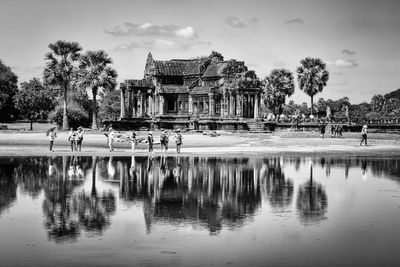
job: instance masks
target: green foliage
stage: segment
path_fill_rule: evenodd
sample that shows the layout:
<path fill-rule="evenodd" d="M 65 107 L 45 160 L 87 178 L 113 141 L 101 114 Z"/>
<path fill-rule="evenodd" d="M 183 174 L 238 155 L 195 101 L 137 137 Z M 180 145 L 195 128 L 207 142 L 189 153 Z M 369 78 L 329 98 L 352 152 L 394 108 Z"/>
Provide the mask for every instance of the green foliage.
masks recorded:
<path fill-rule="evenodd" d="M 103 95 L 101 99 L 100 104 L 99 116 L 101 121 L 108 120 L 116 120 L 119 118 L 120 114 L 121 101 L 120 92 L 119 90 L 115 90 Z"/>
<path fill-rule="evenodd" d="M 67 111 L 68 118 L 67 116 L 70 126 L 76 129 L 76 128 L 80 126 L 87 127 L 90 125 L 90 120 L 88 112 L 85 110 L 80 106 L 75 103 L 70 103 L 67 107 L 68 113 Z M 51 118 L 53 122 L 54 122 L 59 126 L 61 126 L 63 122 L 63 107 L 61 106 L 57 106 L 55 111 L 53 111 L 50 115 Z"/>
<path fill-rule="evenodd" d="M 63 121 L 62 125 L 63 129 L 68 129 L 67 108 L 67 94 L 71 87 L 71 83 L 76 75 L 77 67 L 77 62 L 80 56 L 80 52 L 82 49 L 77 42 L 71 42 L 63 41 L 59 40 L 54 43 L 49 44 L 50 52 L 46 53 L 45 57 L 46 63 L 46 67 L 44 71 L 44 80 L 47 85 L 55 86 L 56 87 L 61 88 L 64 98 Z"/>
<path fill-rule="evenodd" d="M 108 65 L 112 64 L 112 60 L 104 50 L 100 50 L 98 51 L 87 51 L 80 59 L 79 72 L 77 85 L 82 89 L 89 89 L 92 91 L 93 99 L 93 104 L 92 109 L 93 113 L 92 118 L 93 119 L 92 126 L 93 130 L 98 128 L 97 121 L 97 106 L 96 99 L 99 89 L 106 92 L 114 90 L 117 84 L 116 77 L 117 79 L 117 72 L 112 68 Z"/>
<path fill-rule="evenodd" d="M 379 95 L 374 95 L 371 100 L 371 106 L 373 111 L 381 111 L 383 108 L 385 104 L 385 99 L 382 95 L 378 94 Z"/>
<path fill-rule="evenodd" d="M 265 78 L 264 99 L 265 104 L 271 109 L 275 111 L 275 108 L 279 108 L 279 113 L 281 113 L 282 106 L 285 102 L 287 96 L 291 96 L 294 92 L 295 88 L 293 74 L 289 70 L 283 69 L 275 69 L 271 71 L 270 75 Z"/>
<path fill-rule="evenodd" d="M 18 110 L 21 117 L 30 120 L 30 121 L 45 120 L 52 109 L 54 108 L 55 104 L 51 95 L 50 89 L 46 87 L 36 78 L 35 78 L 27 82 L 22 83 L 20 89 L 15 97 L 15 105 Z"/>
<path fill-rule="evenodd" d="M 18 79 L 16 75 L 11 71 L 11 68 L 3 64 L 3 63 L 0 59 L 0 121 L 7 121 L 11 120 L 15 118 L 16 111 L 14 107 L 14 98 L 18 90 Z"/>
<path fill-rule="evenodd" d="M 311 97 L 311 113 L 313 110 L 313 98 L 318 92 L 322 92 L 323 89 L 326 85 L 329 78 L 329 73 L 326 69 L 326 65 L 321 59 L 317 58 L 312 58 L 308 57 L 300 61 L 301 65 L 297 69 L 297 73 L 299 88 L 303 91 L 309 96 Z"/>

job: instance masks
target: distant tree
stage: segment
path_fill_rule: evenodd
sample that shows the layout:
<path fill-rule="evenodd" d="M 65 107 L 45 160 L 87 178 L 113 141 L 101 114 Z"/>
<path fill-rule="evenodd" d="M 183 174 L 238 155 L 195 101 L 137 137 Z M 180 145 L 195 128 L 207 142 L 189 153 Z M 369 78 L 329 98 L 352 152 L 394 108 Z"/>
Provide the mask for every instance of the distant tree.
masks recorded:
<path fill-rule="evenodd" d="M 16 107 L 19 111 L 19 115 L 26 119 L 30 120 L 30 130 L 33 130 L 33 122 L 42 119 L 42 120 L 47 119 L 47 117 L 50 112 L 54 107 L 54 102 L 49 89 L 44 86 L 36 77 L 28 82 L 21 83 L 21 87 L 17 94 L 15 98 L 15 103 Z"/>
<path fill-rule="evenodd" d="M 283 69 L 275 69 L 271 71 L 270 75 L 265 78 L 264 99 L 265 104 L 271 109 L 275 111 L 274 113 L 276 114 L 276 108 L 278 108 L 278 114 L 282 113 L 282 106 L 285 102 L 287 96 L 291 96 L 294 92 L 295 88 L 293 74 L 289 70 Z"/>
<path fill-rule="evenodd" d="M 77 64 L 82 49 L 77 42 L 70 42 L 59 40 L 54 43 L 50 43 L 49 47 L 51 51 L 45 55 L 46 65 L 44 72 L 44 80 L 46 84 L 60 87 L 62 91 L 64 100 L 63 107 L 63 119 L 62 128 L 65 130 L 69 128 L 67 113 L 68 91 L 70 90 L 73 79 L 76 74 Z"/>
<path fill-rule="evenodd" d="M 7 121 L 12 119 L 15 117 L 14 98 L 18 90 L 18 79 L 16 75 L 12 72 L 11 68 L 3 64 L 3 63 L 0 59 L 0 121 Z"/>
<path fill-rule="evenodd" d="M 297 73 L 299 86 L 301 90 L 305 92 L 307 95 L 311 97 L 311 116 L 313 113 L 313 98 L 318 92 L 322 92 L 323 89 L 326 85 L 329 78 L 329 73 L 326 69 L 326 65 L 321 59 L 317 58 L 312 58 L 308 57 L 300 61 L 301 65 L 297 69 Z"/>
<path fill-rule="evenodd" d="M 98 51 L 88 51 L 82 56 L 80 60 L 79 71 L 79 78 L 78 83 L 81 88 L 87 88 L 91 90 L 93 96 L 92 117 L 92 129 L 98 129 L 97 116 L 97 95 L 99 90 L 103 90 L 110 91 L 114 90 L 117 84 L 116 77 L 117 79 L 117 72 L 112 68 L 108 65 L 112 64 L 112 60 L 104 50 L 100 50 Z"/>
<path fill-rule="evenodd" d="M 306 102 L 303 102 L 301 105 L 303 109 L 308 110 L 308 106 Z"/>
<path fill-rule="evenodd" d="M 378 94 L 376 95 L 374 95 L 371 100 L 371 104 L 372 110 L 378 112 L 382 110 L 385 104 L 385 99 L 382 95 Z"/>
<path fill-rule="evenodd" d="M 101 98 L 100 103 L 99 117 L 103 120 L 115 120 L 119 118 L 121 105 L 120 103 L 121 99 L 119 90 L 116 90 L 103 94 Z"/>
<path fill-rule="evenodd" d="M 317 107 L 318 112 L 324 112 L 326 111 L 327 105 L 324 99 L 323 98 L 319 98 L 319 99 L 316 105 Z"/>

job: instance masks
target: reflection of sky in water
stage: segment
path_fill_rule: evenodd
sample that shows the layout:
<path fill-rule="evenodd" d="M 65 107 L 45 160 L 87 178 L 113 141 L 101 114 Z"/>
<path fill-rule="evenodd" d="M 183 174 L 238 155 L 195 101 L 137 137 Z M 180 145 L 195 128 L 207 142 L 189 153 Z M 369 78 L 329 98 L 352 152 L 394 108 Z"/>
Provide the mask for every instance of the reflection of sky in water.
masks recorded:
<path fill-rule="evenodd" d="M 80 158 L 62 157 L 51 159 L 45 158 L 0 158 L 0 255 L 6 265 L 36 263 L 51 266 L 55 263 L 52 259 L 70 264 L 109 265 L 116 262 L 127 264 L 145 264 L 190 265 L 209 264 L 264 265 L 266 261 L 271 264 L 305 265 L 326 264 L 377 265 L 385 260 L 388 265 L 398 263 L 396 248 L 400 245 L 400 234 L 398 230 L 400 199 L 399 159 L 331 158 L 246 158 L 242 159 L 224 158 L 155 158 L 149 161 L 146 157 Z"/>

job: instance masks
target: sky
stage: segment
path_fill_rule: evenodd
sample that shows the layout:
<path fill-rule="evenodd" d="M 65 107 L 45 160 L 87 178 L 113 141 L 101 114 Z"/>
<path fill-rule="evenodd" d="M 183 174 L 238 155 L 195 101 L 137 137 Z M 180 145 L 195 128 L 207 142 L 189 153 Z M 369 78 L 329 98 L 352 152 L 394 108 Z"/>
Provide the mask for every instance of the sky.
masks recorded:
<path fill-rule="evenodd" d="M 20 83 L 36 77 L 41 78 L 45 64 L 44 54 L 49 51 L 48 45 L 58 40 L 77 41 L 84 50 L 105 50 L 113 60 L 113 66 L 118 72 L 118 81 L 142 78 L 146 59 L 149 52 L 158 60 L 207 56 L 214 50 L 222 54 L 226 60 L 235 59 L 242 61 L 262 79 L 275 68 L 285 68 L 295 73 L 301 59 L 308 57 L 319 57 L 326 63 L 330 76 L 327 87 L 314 98 L 337 99 L 347 96 L 353 104 L 368 101 L 376 94 L 385 94 L 400 87 L 400 1 L 394 0 L 245 0 L 144 0 L 78 0 L 0 0 L 0 59 L 18 75 Z M 299 90 L 296 81 L 296 89 L 292 98 L 296 103 L 309 102 L 309 97 Z"/>

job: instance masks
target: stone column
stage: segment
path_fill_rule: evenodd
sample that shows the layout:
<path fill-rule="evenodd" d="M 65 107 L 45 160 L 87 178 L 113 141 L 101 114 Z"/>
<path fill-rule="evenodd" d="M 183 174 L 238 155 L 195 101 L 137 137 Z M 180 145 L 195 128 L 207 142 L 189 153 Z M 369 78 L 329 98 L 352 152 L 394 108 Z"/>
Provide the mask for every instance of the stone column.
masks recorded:
<path fill-rule="evenodd" d="M 236 96 L 236 115 L 240 117 L 242 117 L 242 100 L 241 102 L 242 96 L 238 94 Z"/>
<path fill-rule="evenodd" d="M 189 95 L 188 100 L 188 110 L 189 114 L 192 114 L 193 112 L 193 100 L 191 95 Z"/>
<path fill-rule="evenodd" d="M 229 102 L 230 102 L 229 105 L 230 109 L 229 107 L 229 114 L 232 116 L 236 115 L 235 114 L 234 100 L 234 96 L 231 94 L 230 93 Z"/>
<path fill-rule="evenodd" d="M 223 95 L 221 106 L 221 113 L 222 117 L 225 117 L 226 115 L 225 111 L 226 109 L 226 95 L 224 92 Z"/>
<path fill-rule="evenodd" d="M 120 86 L 121 94 L 121 104 L 120 119 L 126 118 L 125 117 L 125 93 L 126 89 L 125 85 L 120 84 L 122 85 Z"/>
<path fill-rule="evenodd" d="M 209 94 L 209 115 L 212 115 L 210 116 L 214 115 L 214 109 L 215 111 L 214 102 L 213 94 Z"/>
<path fill-rule="evenodd" d="M 149 93 L 148 98 L 148 104 L 149 102 L 148 110 L 147 114 L 151 117 L 153 113 L 152 97 Z"/>
<path fill-rule="evenodd" d="M 132 108 L 132 112 L 131 117 L 134 118 L 136 117 L 136 110 L 137 112 L 136 107 L 137 103 L 136 94 L 133 94 L 132 99 L 132 105 L 131 103 Z"/>
<path fill-rule="evenodd" d="M 164 97 L 163 95 L 159 95 L 159 115 L 164 115 Z"/>
<path fill-rule="evenodd" d="M 258 94 L 255 94 L 254 103 L 254 119 L 256 119 L 260 116 L 258 116 L 259 110 L 259 99 Z"/>
<path fill-rule="evenodd" d="M 127 91 L 127 113 L 126 115 L 128 118 L 131 117 L 132 111 L 132 91 L 128 90 L 130 91 Z"/>

